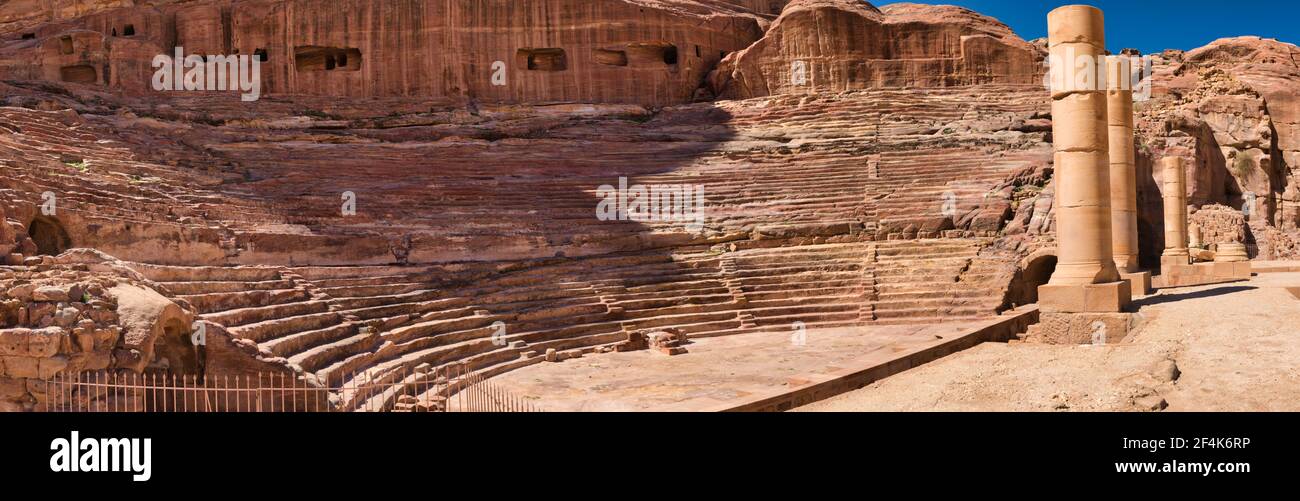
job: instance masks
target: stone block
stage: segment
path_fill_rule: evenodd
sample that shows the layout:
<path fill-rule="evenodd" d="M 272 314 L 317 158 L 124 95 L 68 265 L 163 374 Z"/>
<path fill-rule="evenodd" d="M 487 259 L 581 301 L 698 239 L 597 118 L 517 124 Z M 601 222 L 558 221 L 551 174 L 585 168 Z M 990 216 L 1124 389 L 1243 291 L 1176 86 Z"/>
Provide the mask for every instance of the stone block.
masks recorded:
<path fill-rule="evenodd" d="M 68 367 L 69 359 L 63 356 L 57 356 L 38 360 L 38 377 L 42 379 L 51 379 L 57 374 L 63 371 Z"/>
<path fill-rule="evenodd" d="M 1121 272 L 1121 279 L 1125 281 L 1129 282 L 1131 292 L 1134 297 L 1149 295 L 1153 293 L 1152 282 L 1152 274 L 1148 271 L 1143 271 L 1139 272 Z"/>
<path fill-rule="evenodd" d="M 1153 280 L 1154 284 L 1160 288 L 1197 286 L 1248 280 L 1252 277 L 1252 268 L 1250 262 L 1225 263 L 1215 262 L 1213 263 L 1199 263 L 1192 265 L 1172 265 L 1164 267 L 1160 276 Z"/>
<path fill-rule="evenodd" d="M 65 302 L 70 300 L 69 286 L 44 286 L 36 289 L 33 293 L 33 300 L 40 302 Z"/>
<path fill-rule="evenodd" d="M 15 356 L 1 357 L 5 371 L 4 375 L 14 378 L 35 378 L 39 376 L 39 359 L 29 357 Z"/>
<path fill-rule="evenodd" d="M 0 401 L 14 401 L 24 398 L 28 392 L 24 379 L 13 378 L 0 376 Z"/>
<path fill-rule="evenodd" d="M 1052 44 L 1069 43 L 1090 43 L 1100 48 L 1105 47 L 1105 39 L 1104 16 L 1101 10 L 1094 7 L 1083 5 L 1068 5 L 1053 10 L 1048 14 L 1049 38 Z"/>
<path fill-rule="evenodd" d="M 1160 259 L 1162 274 L 1171 267 L 1186 266 L 1190 265 L 1190 256 L 1186 255 L 1163 255 Z"/>
<path fill-rule="evenodd" d="M 66 334 L 63 330 L 58 328 L 36 329 L 17 328 L 0 330 L 0 355 L 44 358 L 56 355 L 60 350 L 62 339 Z"/>
<path fill-rule="evenodd" d="M 1065 313 L 1117 313 L 1125 311 L 1131 303 L 1132 294 L 1129 282 L 1124 281 L 1102 284 L 1076 285 L 1045 285 L 1039 288 L 1039 304 L 1042 312 Z"/>
<path fill-rule="evenodd" d="M 1130 313 L 1042 313 L 1032 341 L 1047 344 L 1074 345 L 1104 345 L 1121 343 L 1135 328 L 1137 316 Z"/>
<path fill-rule="evenodd" d="M 1107 118 L 1107 100 L 1105 94 L 1100 92 L 1074 93 L 1052 102 L 1053 115 L 1058 122 L 1054 127 L 1053 144 L 1057 153 L 1106 152 L 1109 145 Z M 1057 162 L 1069 163 L 1074 162 L 1103 163 L 1108 169 L 1109 163 L 1104 156 L 1092 156 L 1077 155 L 1065 158 L 1057 157 Z"/>

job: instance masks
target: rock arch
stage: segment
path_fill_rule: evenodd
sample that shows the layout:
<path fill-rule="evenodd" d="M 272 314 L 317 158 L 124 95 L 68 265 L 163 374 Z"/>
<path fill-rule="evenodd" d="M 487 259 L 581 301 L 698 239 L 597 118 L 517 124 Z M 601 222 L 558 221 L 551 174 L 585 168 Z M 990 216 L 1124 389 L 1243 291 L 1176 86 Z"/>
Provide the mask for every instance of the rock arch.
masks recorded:
<path fill-rule="evenodd" d="M 180 317 L 168 317 L 161 321 L 162 332 L 154 342 L 153 347 L 155 364 L 162 364 L 167 372 L 174 375 L 195 376 L 201 381 L 204 372 L 204 360 L 202 347 L 194 345 L 190 325 L 186 324 L 184 319 Z M 163 368 L 155 366 L 150 368 Z"/>
<path fill-rule="evenodd" d="M 36 245 L 38 254 L 56 256 L 71 248 L 72 244 L 71 239 L 64 227 L 56 218 L 48 216 L 37 216 L 28 226 L 28 235 Z"/>
<path fill-rule="evenodd" d="M 128 284 L 121 284 L 109 290 L 109 294 L 117 301 L 120 323 L 124 330 L 120 348 L 126 353 L 118 355 L 119 367 L 139 372 L 154 371 L 176 375 L 201 375 L 204 367 L 203 358 L 204 351 L 195 347 L 191 340 L 194 315 L 152 289 Z"/>
<path fill-rule="evenodd" d="M 1009 287 L 1006 300 L 1004 302 L 1004 308 L 1009 308 L 1038 303 L 1038 288 L 1048 283 L 1055 271 L 1058 259 L 1054 250 L 1045 250 L 1031 254 L 1020 262 L 1016 273 Z"/>

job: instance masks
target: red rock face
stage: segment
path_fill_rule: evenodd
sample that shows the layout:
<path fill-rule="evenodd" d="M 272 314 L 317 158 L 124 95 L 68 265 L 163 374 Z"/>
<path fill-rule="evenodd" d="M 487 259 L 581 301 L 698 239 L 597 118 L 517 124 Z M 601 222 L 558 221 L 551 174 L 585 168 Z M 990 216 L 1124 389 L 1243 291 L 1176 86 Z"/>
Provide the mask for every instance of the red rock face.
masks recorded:
<path fill-rule="evenodd" d="M 1223 39 L 1186 53 L 1171 50 L 1155 57 L 1155 75 L 1152 101 L 1138 105 L 1141 164 L 1149 167 L 1151 161 L 1165 155 L 1180 155 L 1189 159 L 1189 202 L 1196 206 L 1219 204 L 1250 214 L 1249 220 L 1256 233 L 1247 237 L 1248 243 L 1269 250 L 1267 257 L 1282 258 L 1289 254 L 1273 254 L 1272 249 L 1290 249 L 1285 232 L 1295 232 L 1300 221 L 1300 192 L 1296 188 L 1300 175 L 1297 167 L 1300 157 L 1300 69 L 1300 48 L 1282 41 L 1251 37 Z M 1156 228 L 1160 226 L 1159 192 L 1156 181 L 1145 183 L 1141 197 L 1148 202 L 1143 218 Z M 1143 244 L 1145 252 L 1154 254 L 1160 252 L 1155 239 Z M 1144 178 L 1158 180 L 1159 173 L 1147 171 Z"/>
<path fill-rule="evenodd" d="M 1215 133 L 1215 140 L 1224 151 L 1234 176 L 1246 190 L 1259 194 L 1274 192 L 1277 185 L 1290 188 L 1281 198 L 1292 204 L 1300 201 L 1300 195 L 1294 188 L 1300 181 L 1300 56 L 1300 47 L 1279 41 L 1254 37 L 1241 37 L 1220 40 L 1188 54 L 1182 71 L 1185 76 L 1192 73 L 1207 74 L 1219 70 L 1244 85 L 1228 95 L 1207 97 L 1197 105 L 1202 117 Z M 1296 228 L 1300 215 L 1292 206 L 1273 219 L 1287 228 Z"/>
<path fill-rule="evenodd" d="M 877 8 L 850 0 L 288 0 L 148 2 L 20 0 L 0 3 L 0 257 L 56 278 L 65 271 L 50 255 L 87 247 L 111 254 L 168 298 L 222 329 L 228 342 L 208 366 L 247 371 L 273 359 L 336 385 L 361 369 L 392 377 L 421 366 L 465 362 L 495 374 L 537 361 L 537 354 L 555 350 L 558 358 L 608 349 L 639 329 L 678 329 L 689 336 L 752 332 L 800 322 L 826 326 L 871 323 L 930 323 L 991 316 L 1007 305 L 1029 303 L 1051 269 L 1016 270 L 1023 257 L 1050 255 L 1054 200 L 1048 92 L 1042 87 L 1041 48 L 1022 41 L 998 22 L 961 8 L 903 4 Z M 1256 39 L 1232 39 L 1186 54 L 1172 51 L 1158 57 L 1153 101 L 1141 105 L 1138 166 L 1144 255 L 1158 256 L 1163 219 L 1152 161 L 1167 153 L 1192 157 L 1191 201 L 1239 210 L 1248 190 L 1261 195 L 1250 229 L 1273 256 L 1300 248 L 1284 228 L 1296 212 L 1295 46 Z M 151 59 L 178 45 L 189 53 L 265 55 L 262 101 L 244 104 L 235 94 L 159 93 L 150 89 Z M 618 184 L 621 176 L 632 184 L 701 187 L 706 197 L 703 228 L 695 232 L 675 222 L 599 220 L 600 186 Z M 45 193 L 57 195 L 58 215 L 40 215 Z M 496 321 L 509 325 L 504 346 L 492 340 Z M 356 196 L 355 214 L 339 209 L 348 192 Z"/>
<path fill-rule="evenodd" d="M 97 13 L 33 30 L 31 42 L 6 48 L 0 55 L 0 71 L 28 78 L 38 75 L 48 80 L 64 67 L 86 65 L 101 71 L 110 65 L 117 70 L 112 78 L 79 69 L 69 82 L 109 84 L 118 89 L 145 92 L 153 72 L 147 65 L 155 54 L 171 54 L 174 46 L 184 47 L 186 55 L 264 54 L 262 92 L 346 97 L 415 96 L 472 98 L 492 102 L 558 102 L 569 101 L 663 105 L 690 101 L 703 78 L 726 53 L 744 49 L 761 36 L 764 18 L 749 9 L 777 10 L 784 2 L 711 2 L 648 0 L 478 0 L 451 2 L 412 0 L 255 0 L 228 2 L 171 3 L 157 7 L 102 10 L 113 3 L 86 2 L 86 9 Z M 33 51 L 48 51 L 71 27 L 95 31 L 113 42 L 76 50 L 58 58 L 31 58 Z M 29 23 L 33 18 L 6 11 L 2 18 L 15 25 Z M 64 12 L 45 18 L 64 20 Z"/>
<path fill-rule="evenodd" d="M 788 6 L 763 39 L 746 50 L 727 59 L 710 78 L 711 89 L 721 97 L 739 99 L 785 93 L 827 92 L 884 87 L 943 87 L 993 83 L 1030 84 L 1042 83 L 1041 51 L 1020 39 L 1003 24 L 960 7 L 911 4 L 893 4 L 880 9 L 858 0 L 797 0 Z"/>

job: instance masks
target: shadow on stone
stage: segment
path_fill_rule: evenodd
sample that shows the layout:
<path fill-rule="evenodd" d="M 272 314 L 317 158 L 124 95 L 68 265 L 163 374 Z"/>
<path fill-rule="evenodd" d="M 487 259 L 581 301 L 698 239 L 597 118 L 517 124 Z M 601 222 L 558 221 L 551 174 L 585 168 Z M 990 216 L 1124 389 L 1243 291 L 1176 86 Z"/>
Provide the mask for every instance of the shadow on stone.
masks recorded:
<path fill-rule="evenodd" d="M 1146 298 L 1134 301 L 1133 305 L 1137 308 L 1185 300 L 1215 297 L 1254 290 L 1258 289 L 1258 287 L 1250 286 L 1230 286 L 1177 294 L 1151 296 Z"/>

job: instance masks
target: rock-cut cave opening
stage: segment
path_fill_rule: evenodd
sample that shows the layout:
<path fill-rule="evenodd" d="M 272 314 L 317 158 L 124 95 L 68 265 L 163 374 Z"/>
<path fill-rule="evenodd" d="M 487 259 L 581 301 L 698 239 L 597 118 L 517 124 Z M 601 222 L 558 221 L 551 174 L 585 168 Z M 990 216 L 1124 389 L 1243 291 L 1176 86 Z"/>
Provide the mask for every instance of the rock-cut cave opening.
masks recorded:
<path fill-rule="evenodd" d="M 71 239 L 61 223 L 55 218 L 44 216 L 39 216 L 28 225 L 28 234 L 35 244 L 39 255 L 59 255 L 71 247 Z"/>

